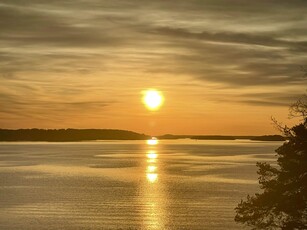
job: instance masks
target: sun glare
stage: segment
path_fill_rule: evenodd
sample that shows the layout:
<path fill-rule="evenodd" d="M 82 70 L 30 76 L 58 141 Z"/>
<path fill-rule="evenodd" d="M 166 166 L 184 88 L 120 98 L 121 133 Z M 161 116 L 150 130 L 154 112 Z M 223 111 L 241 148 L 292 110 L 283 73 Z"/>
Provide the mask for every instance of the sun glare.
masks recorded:
<path fill-rule="evenodd" d="M 157 167 L 153 165 L 149 165 L 147 168 L 147 172 L 152 173 L 156 171 Z"/>
<path fill-rule="evenodd" d="M 149 151 L 147 155 L 147 158 L 152 159 L 156 159 L 158 155 L 157 154 L 155 151 Z"/>
<path fill-rule="evenodd" d="M 154 137 L 152 137 L 152 138 L 146 141 L 148 145 L 157 145 L 158 143 L 158 139 Z"/>
<path fill-rule="evenodd" d="M 159 91 L 155 90 L 148 90 L 144 92 L 143 102 L 149 110 L 158 110 L 163 103 L 164 99 L 163 95 Z"/>
<path fill-rule="evenodd" d="M 149 182 L 153 183 L 157 181 L 158 178 L 158 174 L 154 173 L 147 173 L 146 175 Z"/>

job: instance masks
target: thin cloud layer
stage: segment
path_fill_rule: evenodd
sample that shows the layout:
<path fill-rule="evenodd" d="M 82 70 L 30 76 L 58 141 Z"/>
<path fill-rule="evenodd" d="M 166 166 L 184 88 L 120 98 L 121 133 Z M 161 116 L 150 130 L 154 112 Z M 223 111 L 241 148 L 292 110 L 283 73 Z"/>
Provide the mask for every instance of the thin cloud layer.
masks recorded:
<path fill-rule="evenodd" d="M 58 117 L 70 116 L 76 109 L 84 110 L 93 115 L 97 109 L 107 117 L 109 107 L 115 111 L 126 108 L 115 107 L 120 104 L 127 104 L 128 99 L 134 103 L 138 92 L 147 87 L 159 87 L 166 90 L 170 95 L 185 87 L 185 96 L 193 99 L 195 106 L 204 99 L 213 103 L 230 103 L 267 108 L 262 113 L 269 113 L 268 107 L 288 107 L 289 103 L 304 93 L 307 81 L 299 67 L 307 64 L 307 2 L 302 0 L 286 1 L 273 0 L 253 2 L 220 0 L 162 1 L 117 0 L 113 1 L 47 1 L 34 0 L 25 2 L 16 0 L 3 0 L 0 4 L 0 58 L 1 102 L 0 115 L 5 118 L 18 113 L 17 124 L 22 124 L 23 118 L 35 113 Z M 179 111 L 188 104 L 177 103 L 172 106 Z M 131 109 L 136 117 L 140 116 L 137 109 Z M 12 122 L 9 126 L 2 122 L 3 127 L 13 127 Z M 68 92 L 78 91 L 77 96 Z M 169 112 L 168 117 L 175 115 Z"/>

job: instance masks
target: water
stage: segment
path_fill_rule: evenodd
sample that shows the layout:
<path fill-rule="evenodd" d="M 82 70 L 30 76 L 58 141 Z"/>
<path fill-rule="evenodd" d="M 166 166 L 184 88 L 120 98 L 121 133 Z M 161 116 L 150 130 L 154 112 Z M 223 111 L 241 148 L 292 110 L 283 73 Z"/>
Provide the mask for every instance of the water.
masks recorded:
<path fill-rule="evenodd" d="M 0 143 L 0 229 L 116 229 L 244 229 L 234 222 L 234 209 L 241 198 L 245 198 L 248 193 L 252 194 L 258 191 L 257 177 L 255 165 L 257 161 L 273 162 L 276 160 L 274 151 L 282 142 L 255 142 L 243 140 L 229 141 L 215 141 L 173 140 L 171 141 L 161 141 L 156 145 L 149 145 L 143 141 L 111 141 L 68 143 Z"/>

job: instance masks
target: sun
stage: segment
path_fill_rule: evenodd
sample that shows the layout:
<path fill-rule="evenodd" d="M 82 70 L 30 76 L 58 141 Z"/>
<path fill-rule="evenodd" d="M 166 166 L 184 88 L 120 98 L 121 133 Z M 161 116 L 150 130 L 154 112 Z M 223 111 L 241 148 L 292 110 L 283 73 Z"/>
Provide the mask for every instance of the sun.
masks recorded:
<path fill-rule="evenodd" d="M 164 98 L 161 92 L 160 92 L 156 90 L 152 89 L 144 92 L 143 102 L 149 110 L 155 110 L 159 109 L 162 104 L 163 104 L 164 100 Z"/>

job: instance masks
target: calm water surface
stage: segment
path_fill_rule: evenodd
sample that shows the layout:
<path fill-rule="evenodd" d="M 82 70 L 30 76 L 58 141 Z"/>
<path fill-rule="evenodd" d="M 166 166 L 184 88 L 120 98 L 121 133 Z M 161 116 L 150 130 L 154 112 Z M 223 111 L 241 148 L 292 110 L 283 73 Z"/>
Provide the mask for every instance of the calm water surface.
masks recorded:
<path fill-rule="evenodd" d="M 150 145 L 144 141 L 112 141 L 69 143 L 0 143 L 0 229 L 175 229 L 244 229 L 234 222 L 234 209 L 239 201 L 249 193 L 253 194 L 258 191 L 257 177 L 255 165 L 257 161 L 264 161 L 271 162 L 275 160 L 274 150 L 283 143 L 279 142 L 255 142 L 243 140 L 229 141 L 210 141 L 175 140 L 171 141 L 161 141 L 156 145 Z"/>

